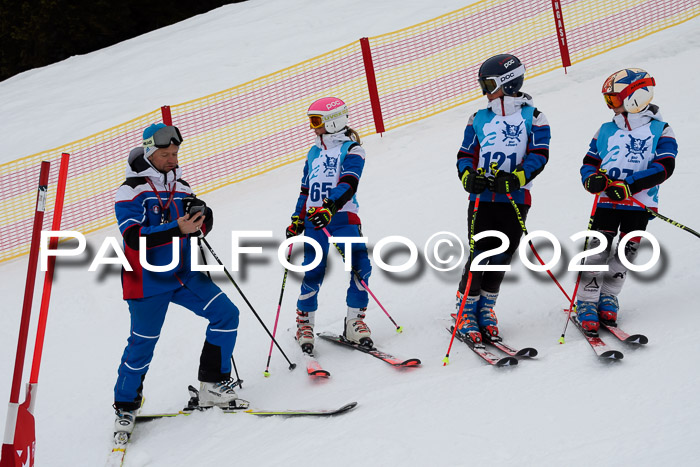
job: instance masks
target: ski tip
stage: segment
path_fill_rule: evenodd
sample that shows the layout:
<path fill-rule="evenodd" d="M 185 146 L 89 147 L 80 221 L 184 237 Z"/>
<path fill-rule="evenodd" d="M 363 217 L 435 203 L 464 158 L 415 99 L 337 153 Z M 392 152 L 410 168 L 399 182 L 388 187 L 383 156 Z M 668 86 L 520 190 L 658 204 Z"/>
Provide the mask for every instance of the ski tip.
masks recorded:
<path fill-rule="evenodd" d="M 600 356 L 601 359 L 606 360 L 620 360 L 624 358 L 624 356 L 621 351 L 613 350 L 608 350 L 610 351 L 603 352 Z"/>
<path fill-rule="evenodd" d="M 501 367 L 505 367 L 514 366 L 518 364 L 518 362 L 517 358 L 513 357 L 504 357 L 499 360 L 496 364 L 496 366 Z"/>
<path fill-rule="evenodd" d="M 648 338 L 645 336 L 640 334 L 636 334 L 631 336 L 629 336 L 626 340 L 625 338 L 625 342 L 629 344 L 642 345 L 648 344 Z"/>

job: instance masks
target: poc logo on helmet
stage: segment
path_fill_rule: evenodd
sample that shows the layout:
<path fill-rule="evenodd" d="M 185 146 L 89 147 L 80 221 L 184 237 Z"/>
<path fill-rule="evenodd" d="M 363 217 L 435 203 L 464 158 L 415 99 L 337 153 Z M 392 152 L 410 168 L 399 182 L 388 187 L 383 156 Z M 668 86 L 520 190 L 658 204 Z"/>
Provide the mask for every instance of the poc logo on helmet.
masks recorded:
<path fill-rule="evenodd" d="M 505 82 L 513 78 L 514 74 L 513 72 L 500 76 L 499 79 L 501 83 Z"/>
<path fill-rule="evenodd" d="M 515 60 L 511 58 L 510 60 L 503 64 L 505 65 L 502 65 L 506 68 L 507 68 L 515 63 Z"/>
<path fill-rule="evenodd" d="M 329 110 L 344 104 L 341 101 L 337 100 L 327 104 L 326 107 Z"/>

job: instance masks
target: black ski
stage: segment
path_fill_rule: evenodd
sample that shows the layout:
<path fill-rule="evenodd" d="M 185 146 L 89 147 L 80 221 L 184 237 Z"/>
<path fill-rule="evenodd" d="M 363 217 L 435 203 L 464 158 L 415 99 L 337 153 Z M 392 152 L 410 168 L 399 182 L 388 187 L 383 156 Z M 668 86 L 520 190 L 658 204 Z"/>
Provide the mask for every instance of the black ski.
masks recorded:
<path fill-rule="evenodd" d="M 455 336 L 459 341 L 464 343 L 475 353 L 491 365 L 499 367 L 510 366 L 518 365 L 518 359 L 512 356 L 501 357 L 492 353 L 482 344 L 476 344 L 470 339 L 459 332 L 455 332 Z M 454 330 L 454 326 L 451 326 L 446 330 L 452 334 Z"/>
<path fill-rule="evenodd" d="M 641 334 L 634 334 L 630 335 L 621 329 L 616 325 L 609 324 L 602 321 L 600 321 L 601 326 L 607 330 L 621 341 L 627 344 L 638 345 L 644 345 L 648 343 L 648 339 L 645 335 Z"/>
<path fill-rule="evenodd" d="M 517 357 L 533 358 L 537 356 L 538 352 L 536 349 L 529 347 L 518 349 L 512 347 L 505 343 L 502 338 L 499 337 L 495 340 L 491 340 L 487 333 L 481 333 L 485 344 L 491 345 L 497 348 L 505 353 L 510 356 Z M 451 316 L 455 321 L 457 315 L 456 313 L 452 313 Z"/>
<path fill-rule="evenodd" d="M 379 350 L 375 347 L 369 348 L 349 341 L 339 335 L 327 332 L 316 333 L 321 338 L 328 341 L 369 354 L 395 367 L 413 367 L 421 365 L 421 361 L 417 358 L 413 358 L 405 360 L 395 357 Z"/>

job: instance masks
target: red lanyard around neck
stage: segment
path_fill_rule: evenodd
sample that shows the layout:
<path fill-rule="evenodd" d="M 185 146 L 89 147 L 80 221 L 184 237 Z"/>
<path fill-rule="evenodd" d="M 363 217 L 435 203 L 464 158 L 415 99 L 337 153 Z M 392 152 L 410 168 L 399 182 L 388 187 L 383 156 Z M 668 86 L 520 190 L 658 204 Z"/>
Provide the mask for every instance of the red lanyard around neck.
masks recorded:
<path fill-rule="evenodd" d="M 173 183 L 170 192 L 168 199 L 166 204 L 164 206 L 159 193 L 155 186 L 151 180 L 147 178 L 146 180 L 151 187 L 155 194 L 161 209 L 161 223 L 165 223 L 169 221 L 169 207 L 172 202 L 174 198 L 176 183 Z"/>

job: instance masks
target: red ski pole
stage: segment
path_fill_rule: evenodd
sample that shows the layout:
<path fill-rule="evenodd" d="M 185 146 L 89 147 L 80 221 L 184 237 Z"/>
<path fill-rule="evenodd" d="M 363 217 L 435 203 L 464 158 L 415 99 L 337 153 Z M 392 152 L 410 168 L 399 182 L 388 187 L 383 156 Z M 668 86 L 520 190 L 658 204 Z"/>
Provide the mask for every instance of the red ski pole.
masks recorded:
<path fill-rule="evenodd" d="M 475 221 L 480 201 L 480 194 L 477 194 L 475 201 L 474 208 L 470 225 L 469 240 L 470 248 L 469 265 L 470 269 L 468 272 L 468 279 L 455 323 L 446 355 L 443 359 L 443 366 L 446 366 L 449 362 L 449 357 L 454 340 L 457 328 L 461 321 L 466 301 L 470 288 L 472 280 L 471 263 L 473 259 L 474 245 L 474 231 Z"/>
<path fill-rule="evenodd" d="M 578 271 L 577 278 L 574 290 L 570 298 L 570 306 L 568 310 L 566 322 L 561 336 L 559 340 L 560 345 L 565 343 L 565 335 L 570 319 L 571 313 L 575 307 L 574 303 L 576 298 L 576 297 L 583 271 Z M 593 205 L 587 228 L 587 231 L 590 231 L 592 227 L 597 206 L 600 195 L 598 192 L 595 196 Z M 583 250 L 584 251 L 587 249 L 589 241 L 589 237 L 586 237 Z M 581 264 L 584 264 L 585 258 L 581 259 Z"/>
<path fill-rule="evenodd" d="M 29 260 L 16 356 L 5 430 L 0 460 L 0 467 L 34 466 L 34 447 L 35 443 L 34 420 L 28 409 L 29 401 L 19 406 L 19 397 L 31 311 L 40 243 L 40 233 L 42 228 L 47 194 L 50 163 L 42 160 L 41 166 L 31 241 Z"/>

